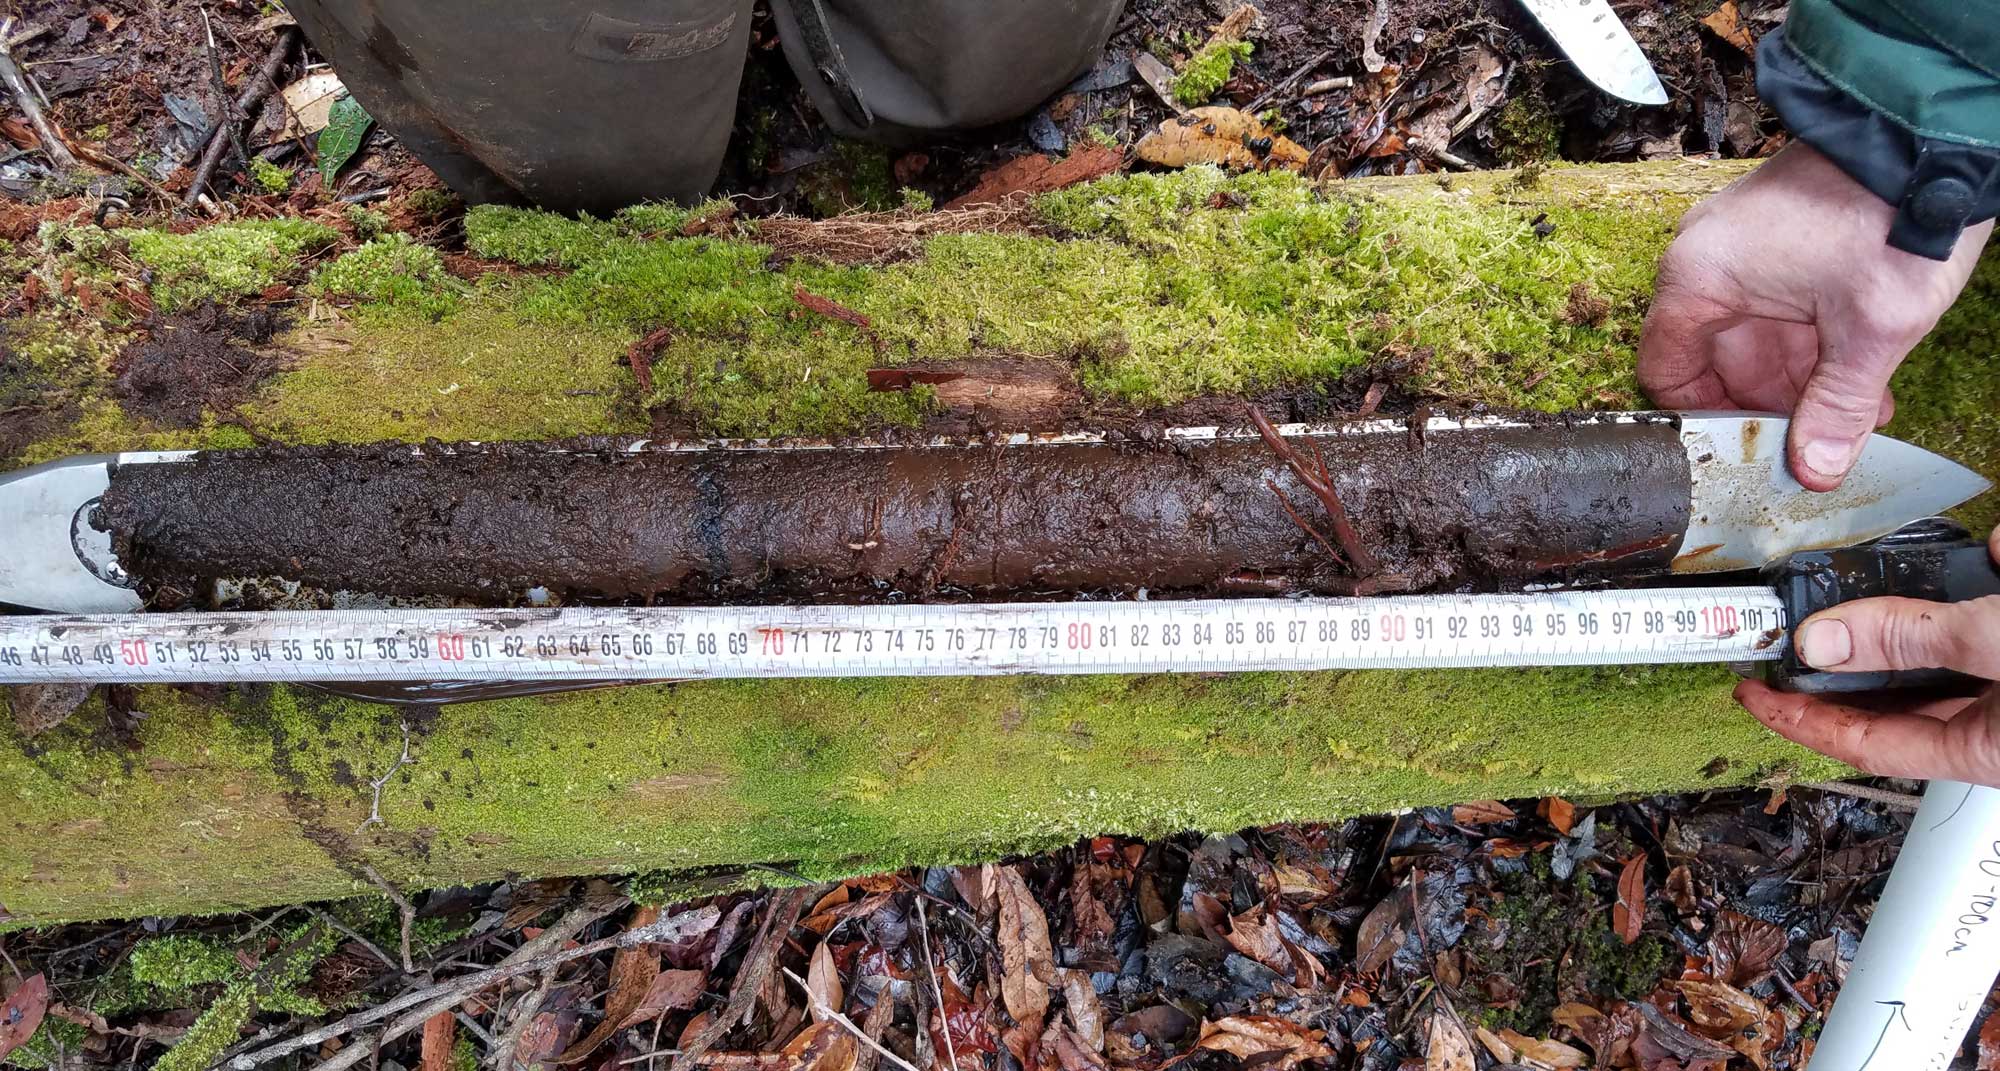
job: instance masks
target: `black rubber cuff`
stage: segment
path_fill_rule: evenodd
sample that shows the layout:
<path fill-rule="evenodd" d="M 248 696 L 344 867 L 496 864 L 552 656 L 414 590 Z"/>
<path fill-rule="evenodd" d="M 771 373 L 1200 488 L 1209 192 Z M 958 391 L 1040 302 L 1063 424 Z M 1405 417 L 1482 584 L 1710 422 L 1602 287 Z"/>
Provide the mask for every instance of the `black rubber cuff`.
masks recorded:
<path fill-rule="evenodd" d="M 1948 260 L 1960 234 L 1968 226 L 2000 215 L 2000 150 L 1919 136 L 1828 82 L 1804 62 L 1778 32 L 1766 35 L 1758 48 L 1757 83 L 1759 95 L 1775 109 L 1796 136 L 1819 150 L 1858 182 L 1898 210 L 1886 240 L 1893 247 L 1931 259 Z"/>

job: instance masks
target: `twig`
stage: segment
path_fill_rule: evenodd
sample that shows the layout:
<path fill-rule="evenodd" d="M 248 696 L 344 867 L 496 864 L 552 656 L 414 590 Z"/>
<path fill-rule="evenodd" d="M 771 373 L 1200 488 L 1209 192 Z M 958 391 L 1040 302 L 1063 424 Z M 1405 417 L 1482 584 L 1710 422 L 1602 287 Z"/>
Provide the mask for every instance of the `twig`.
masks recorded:
<path fill-rule="evenodd" d="M 1318 80 L 1309 84 L 1301 90 L 1301 97 L 1308 97 L 1320 95 L 1334 90 L 1352 88 L 1354 84 L 1354 79 L 1346 75 Z"/>
<path fill-rule="evenodd" d="M 949 1015 L 945 1007 L 928 936 L 928 926 L 923 897 L 919 897 L 915 900 L 919 917 L 921 943 L 926 965 L 926 972 L 939 1014 L 944 1024 L 943 1032 L 951 1071 L 960 1071 L 951 1034 Z M 920 1031 L 928 1029 L 928 1023 L 920 1023 L 916 1025 Z"/>
<path fill-rule="evenodd" d="M 385 1042 L 413 1029 L 438 1011 L 450 1009 L 484 989 L 519 976 L 602 953 L 649 943 L 669 943 L 681 937 L 687 929 L 711 923 L 716 912 L 713 907 L 682 913 L 571 949 L 561 947 L 591 922 L 617 908 L 617 903 L 607 906 L 583 904 L 493 967 L 404 993 L 380 1005 L 355 1012 L 339 1020 L 259 1050 L 237 1056 L 227 1065 L 236 1071 L 247 1071 L 406 1011 L 410 1012 L 383 1031 Z M 338 1064 L 341 1054 L 320 1065 L 314 1071 L 339 1071 L 362 1058 L 359 1053 L 351 1060 Z M 585 920 L 571 929 L 569 923 L 581 916 Z"/>
<path fill-rule="evenodd" d="M 551 968 L 542 972 L 539 982 L 533 990 L 518 1000 L 510 1011 L 505 1026 L 496 1044 L 490 1049 L 485 1062 L 487 1066 L 503 1071 L 511 1071 L 520 1040 L 553 989 L 558 973 L 557 969 Z"/>
<path fill-rule="evenodd" d="M 371 781 L 371 802 L 369 815 L 356 830 L 356 836 L 367 830 L 371 825 L 384 823 L 379 811 L 382 792 L 389 779 L 403 767 L 416 763 L 409 753 L 410 743 L 410 724 L 406 719 L 401 722 L 402 738 L 402 748 L 399 756 L 392 765 L 382 776 Z"/>
<path fill-rule="evenodd" d="M 1918 796 L 1881 789 L 1866 785 L 1835 781 L 1810 783 L 1803 787 L 1881 804 L 1895 810 L 1913 812 L 1919 809 L 1922 800 Z"/>
<path fill-rule="evenodd" d="M 399 969 L 397 963 L 387 953 L 371 940 L 319 908 L 309 906 L 305 909 L 326 924 L 362 946 L 391 970 Z"/>
<path fill-rule="evenodd" d="M 1249 416 L 1265 443 L 1287 466 L 1298 480 L 1320 500 L 1328 515 L 1334 537 L 1357 576 L 1364 579 L 1378 573 L 1381 565 L 1359 537 L 1334 489 L 1322 455 L 1318 457 L 1317 471 L 1310 467 L 1296 449 L 1280 435 L 1273 424 L 1257 406 L 1248 406 Z"/>
<path fill-rule="evenodd" d="M 205 5 L 201 10 L 205 34 L 205 45 L 210 71 L 212 87 L 216 95 L 218 106 L 222 111 L 219 123 L 245 167 L 249 167 L 249 155 L 241 139 L 237 124 L 240 111 L 234 108 L 225 81 L 219 54 L 217 50 L 213 26 L 208 10 Z"/>
<path fill-rule="evenodd" d="M 812 991 L 806 980 L 788 968 L 781 968 L 783 974 L 797 985 L 805 992 L 814 1009 L 831 1021 L 840 1025 L 885 1058 L 905 1071 L 919 1071 L 916 1067 L 870 1036 L 842 1012 L 831 1007 Z"/>
<path fill-rule="evenodd" d="M 416 910 L 411 902 L 389 883 L 368 863 L 360 863 L 361 870 L 397 907 L 400 915 L 402 970 L 407 974 L 416 974 L 411 952 L 411 939 Z"/>
<path fill-rule="evenodd" d="M 1330 49 L 1321 52 L 1257 98 L 1242 110 L 1249 114 L 1255 115 L 1276 96 L 1289 88 L 1310 72 L 1333 58 L 1337 53 Z"/>
<path fill-rule="evenodd" d="M 27 77 L 14 61 L 7 39 L 14 20 L 10 17 L 0 22 L 0 79 L 15 97 L 19 106 L 42 144 L 41 149 L 62 170 L 76 169 L 80 163 L 69 150 L 65 139 L 58 134 L 48 120 L 28 83 Z"/>
<path fill-rule="evenodd" d="M 236 100 L 236 113 L 249 116 L 275 86 L 275 80 L 297 34 L 297 27 L 284 27 L 277 31 L 277 38 L 259 70 L 240 92 Z M 193 207 L 208 184 L 226 149 L 235 136 L 225 139 L 223 127 L 233 125 L 226 115 L 210 133 L 188 189 L 182 200 L 183 207 Z"/>
<path fill-rule="evenodd" d="M 1285 492 L 1273 480 L 1266 480 L 1267 487 L 1279 498 L 1281 506 L 1296 526 L 1314 538 L 1334 561 L 1342 561 L 1343 557 L 1340 553 L 1317 528 L 1304 519 Z"/>
<path fill-rule="evenodd" d="M 681 1071 L 696 1064 L 708 1050 L 754 1010 L 757 997 L 776 962 L 777 955 L 804 907 L 805 896 L 810 887 L 795 887 L 773 896 L 772 906 L 739 970 L 729 997 L 721 1011 L 693 1037 L 683 1039 L 682 1050 L 670 1064 L 670 1071 Z"/>

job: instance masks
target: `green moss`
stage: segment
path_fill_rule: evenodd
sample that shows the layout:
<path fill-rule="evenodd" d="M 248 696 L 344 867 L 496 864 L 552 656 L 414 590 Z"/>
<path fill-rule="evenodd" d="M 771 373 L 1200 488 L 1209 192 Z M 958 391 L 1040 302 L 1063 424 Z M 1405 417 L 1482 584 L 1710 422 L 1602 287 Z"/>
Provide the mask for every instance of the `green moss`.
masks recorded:
<path fill-rule="evenodd" d="M 172 312 L 210 300 L 224 301 L 257 294 L 300 266 L 301 258 L 338 240 L 337 231 L 304 218 L 217 224 L 181 235 L 155 230 L 128 229 L 116 232 L 128 242 L 132 257 L 152 271 L 151 297 L 159 311 Z"/>
<path fill-rule="evenodd" d="M 1611 931 L 1587 872 L 1579 868 L 1568 882 L 1553 878 L 1546 855 L 1536 854 L 1525 870 L 1500 875 L 1494 900 L 1484 905 L 1495 937 L 1466 940 L 1462 945 L 1484 972 L 1496 974 L 1518 988 L 1520 995 L 1514 1007 L 1498 1011 L 1487 1026 L 1512 1028 L 1534 1036 L 1546 1035 L 1554 1008 L 1573 992 L 1629 1000 L 1644 999 L 1678 961 L 1670 941 L 1649 933 L 1628 947 Z"/>
<path fill-rule="evenodd" d="M 1553 160 L 1560 155 L 1562 127 L 1560 121 L 1539 86 L 1535 85 L 1517 94 L 1504 105 L 1496 117 L 1494 133 L 1495 147 L 1504 163 L 1516 167 Z"/>
<path fill-rule="evenodd" d="M 618 239 L 619 230 L 614 224 L 585 217 L 573 218 L 526 209 L 494 205 L 480 205 L 468 210 L 465 220 L 467 248 L 481 256 L 506 260 L 528 266 L 572 267 L 588 262 L 604 243 Z"/>
<path fill-rule="evenodd" d="M 59 1071 L 77 1066 L 90 1032 L 80 1025 L 48 1015 L 34 1034 L 0 1061 L 0 1065 L 40 1071 Z"/>
<path fill-rule="evenodd" d="M 418 219 L 428 222 L 439 221 L 463 206 L 457 195 L 446 189 L 435 187 L 424 187 L 413 191 L 407 196 L 406 205 Z"/>
<path fill-rule="evenodd" d="M 1253 54 L 1254 46 L 1248 41 L 1219 41 L 1205 45 L 1190 58 L 1175 80 L 1172 93 L 1177 102 L 1189 108 L 1207 103 L 1229 80 L 1237 63 L 1248 59 Z"/>
<path fill-rule="evenodd" d="M 800 179 L 800 189 L 816 215 L 830 217 L 858 211 L 889 211 L 897 207 L 898 201 L 889 155 L 882 147 L 861 142 L 844 140 L 836 143 L 832 157 L 807 170 Z"/>
<path fill-rule="evenodd" d="M 169 999 L 186 994 L 198 987 L 219 983 L 243 972 L 232 951 L 218 942 L 199 936 L 174 934 L 142 940 L 134 945 L 130 957 L 131 977 L 136 983 L 152 987 Z"/>
<path fill-rule="evenodd" d="M 246 983 L 231 987 L 204 1010 L 181 1038 L 153 1066 L 153 1071 L 205 1071 L 226 1048 L 238 1041 L 254 1010 L 254 989 Z"/>
<path fill-rule="evenodd" d="M 250 161 L 250 175 L 254 184 L 265 192 L 274 195 L 286 193 L 291 187 L 294 175 L 293 171 L 279 166 L 258 156 Z"/>
<path fill-rule="evenodd" d="M 360 241 L 367 242 L 383 234 L 388 226 L 389 220 L 384 214 L 360 204 L 349 204 L 344 211 L 344 217 L 353 229 L 355 238 Z"/>
<path fill-rule="evenodd" d="M 436 321 L 458 308 L 462 286 L 446 272 L 440 255 L 432 247 L 414 242 L 407 234 L 395 233 L 375 238 L 326 265 L 315 274 L 309 289 L 319 294 L 361 299 L 375 306 L 405 310 Z"/>

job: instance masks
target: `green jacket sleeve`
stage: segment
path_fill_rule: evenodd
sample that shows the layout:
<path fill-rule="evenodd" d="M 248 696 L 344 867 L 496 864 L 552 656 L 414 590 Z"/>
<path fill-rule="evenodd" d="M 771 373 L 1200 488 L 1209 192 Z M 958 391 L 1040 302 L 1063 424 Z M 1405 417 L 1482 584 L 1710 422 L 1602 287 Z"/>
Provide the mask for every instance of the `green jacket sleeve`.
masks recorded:
<path fill-rule="evenodd" d="M 2000 3 L 1993 0 L 1793 0 L 1783 33 L 1767 35 L 1759 50 L 1758 90 L 1799 138 L 1819 149 L 1870 190 L 1899 209 L 1887 240 L 1897 248 L 1936 259 L 1946 259 L 1964 227 L 2000 214 Z"/>

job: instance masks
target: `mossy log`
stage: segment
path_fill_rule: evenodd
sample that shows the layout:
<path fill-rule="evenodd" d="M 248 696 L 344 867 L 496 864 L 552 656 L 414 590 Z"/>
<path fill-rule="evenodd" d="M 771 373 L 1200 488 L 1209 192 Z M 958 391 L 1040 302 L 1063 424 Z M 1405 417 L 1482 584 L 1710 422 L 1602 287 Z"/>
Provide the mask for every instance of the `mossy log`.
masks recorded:
<path fill-rule="evenodd" d="M 981 218 L 894 215 L 857 256 L 840 241 L 801 242 L 800 229 L 651 206 L 599 221 L 480 209 L 467 220 L 468 242 L 489 272 L 471 282 L 441 271 L 430 251 L 389 238 L 314 265 L 316 236 L 303 232 L 137 237 L 57 227 L 14 251 L 58 293 L 62 272 L 114 294 L 136 257 L 161 311 L 291 283 L 317 295 L 318 311 L 270 345 L 285 370 L 178 427 L 146 411 L 114 382 L 119 311 L 89 329 L 69 296 L 8 325 L 10 391 L 33 390 L 42 407 L 30 434 L 15 426 L 8 466 L 89 450 L 414 439 L 510 439 L 680 429 L 727 434 L 832 434 L 923 419 L 942 403 L 937 392 L 870 393 L 869 367 L 1007 355 L 1051 361 L 1074 387 L 1073 415 L 1330 382 L 1349 370 L 1399 360 L 1420 386 L 1457 399 L 1549 408 L 1642 406 L 1630 364 L 1656 261 L 1684 208 L 1743 172 L 1731 164 L 1679 163 L 1310 186 L 1280 175 L 1230 180 L 1212 172 L 1115 178 Z M 409 763 L 395 712 L 297 688 L 139 689 L 135 731 L 97 703 L 33 738 L 0 728 L 0 901 L 16 923 L 234 909 L 369 891 L 364 864 L 400 886 L 433 886 L 515 875 L 649 870 L 710 877 L 762 862 L 813 876 L 996 857 L 1093 834 L 1212 830 L 1492 797 L 1660 791 L 1834 775 L 1838 768 L 1778 741 L 1735 707 L 1723 668 L 1631 668 L 1010 679 L 734 682 L 650 686 L 453 706 L 410 727 Z M 1988 258 L 1967 297 L 1900 375 L 1897 433 L 2000 476 L 1995 260 Z M 626 350 L 660 327 L 649 382 L 642 391 Z M 868 318 L 828 318 L 804 294 Z M 1991 523 L 1991 500 L 1970 507 L 1974 523 Z"/>

